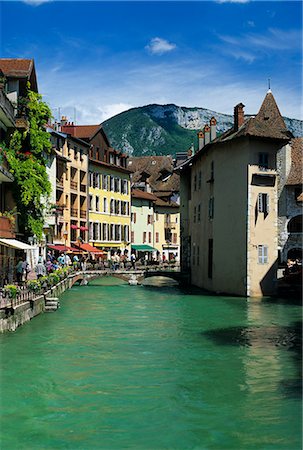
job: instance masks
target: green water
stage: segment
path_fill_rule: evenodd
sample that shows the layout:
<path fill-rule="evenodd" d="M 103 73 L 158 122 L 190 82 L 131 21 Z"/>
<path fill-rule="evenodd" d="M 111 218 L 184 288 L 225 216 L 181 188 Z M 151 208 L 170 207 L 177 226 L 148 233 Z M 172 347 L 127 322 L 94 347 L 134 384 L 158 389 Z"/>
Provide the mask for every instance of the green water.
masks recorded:
<path fill-rule="evenodd" d="M 73 287 L 61 297 L 61 307 L 57 312 L 39 316 L 15 332 L 1 336 L 1 450 L 20 449 L 139 449 L 157 450 L 214 449 L 301 450 L 300 337 L 301 310 L 299 306 L 269 301 L 259 302 L 236 298 L 202 296 L 199 292 L 185 293 L 178 289 L 121 285 Z"/>

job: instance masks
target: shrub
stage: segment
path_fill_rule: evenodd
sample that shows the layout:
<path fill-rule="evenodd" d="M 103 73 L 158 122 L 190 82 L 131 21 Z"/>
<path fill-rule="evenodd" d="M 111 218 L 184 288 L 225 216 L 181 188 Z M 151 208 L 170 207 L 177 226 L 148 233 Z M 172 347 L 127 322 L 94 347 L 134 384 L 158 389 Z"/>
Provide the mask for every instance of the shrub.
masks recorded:
<path fill-rule="evenodd" d="M 59 284 L 60 279 L 59 275 L 56 272 L 58 271 L 51 273 L 48 277 L 50 281 L 50 285 L 53 286 L 57 284 L 58 282 Z"/>
<path fill-rule="evenodd" d="M 27 287 L 31 292 L 36 293 L 40 291 L 41 289 L 41 284 L 40 280 L 31 280 L 27 282 Z"/>
<path fill-rule="evenodd" d="M 3 292 L 4 296 L 12 299 L 16 299 L 20 292 L 19 288 L 15 285 L 6 285 L 3 290 Z"/>

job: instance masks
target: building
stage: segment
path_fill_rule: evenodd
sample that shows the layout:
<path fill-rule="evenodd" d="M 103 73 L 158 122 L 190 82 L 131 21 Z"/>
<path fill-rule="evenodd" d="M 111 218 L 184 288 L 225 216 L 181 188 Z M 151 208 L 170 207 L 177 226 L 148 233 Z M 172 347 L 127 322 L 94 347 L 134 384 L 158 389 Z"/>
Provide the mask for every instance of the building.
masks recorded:
<path fill-rule="evenodd" d="M 155 237 L 156 237 L 154 229 L 155 225 L 154 204 L 157 200 L 156 196 L 150 192 L 139 189 L 132 189 L 131 194 L 131 245 L 132 251 L 136 252 L 137 258 L 144 257 L 147 253 L 149 261 L 150 260 L 157 257 L 157 252 L 155 248 Z"/>
<path fill-rule="evenodd" d="M 145 191 L 147 185 L 149 190 L 157 198 L 153 203 L 154 224 L 153 227 L 153 246 L 156 250 L 156 255 L 157 259 L 166 260 L 179 260 L 180 256 L 180 223 L 179 200 L 180 178 L 178 173 L 174 172 L 175 163 L 171 156 L 147 156 L 143 157 L 130 157 L 127 165 L 132 172 L 132 185 L 135 190 Z"/>
<path fill-rule="evenodd" d="M 127 168 L 127 156 L 111 147 L 106 135 L 101 125 L 75 125 L 72 123 L 65 123 L 61 128 L 61 130 L 84 141 L 89 145 L 88 194 L 89 220 L 89 242 L 101 250 L 121 251 L 130 250 L 130 172 Z"/>
<path fill-rule="evenodd" d="M 190 272 L 192 284 L 211 291 L 243 296 L 257 296 L 270 295 L 275 291 L 278 253 L 278 197 L 277 166 L 276 161 L 277 153 L 291 138 L 271 91 L 268 92 L 256 117 L 244 118 L 244 105 L 240 103 L 234 108 L 234 127 L 216 138 L 216 122 L 214 117 L 199 135 L 199 151 L 177 169 L 181 176 L 180 202 L 181 218 L 181 260 L 182 270 Z"/>
<path fill-rule="evenodd" d="M 166 201 L 161 198 L 158 198 L 154 203 L 154 245 L 162 261 L 180 261 L 180 217 L 179 204 L 172 201 Z"/>
<path fill-rule="evenodd" d="M 278 152 L 277 158 L 279 178 L 278 191 L 278 215 L 279 235 L 278 239 L 279 261 L 280 265 L 285 265 L 288 259 L 302 259 L 302 208 L 303 196 L 302 192 L 303 176 L 302 171 L 303 163 L 302 159 L 303 151 L 303 138 L 294 138 Z"/>

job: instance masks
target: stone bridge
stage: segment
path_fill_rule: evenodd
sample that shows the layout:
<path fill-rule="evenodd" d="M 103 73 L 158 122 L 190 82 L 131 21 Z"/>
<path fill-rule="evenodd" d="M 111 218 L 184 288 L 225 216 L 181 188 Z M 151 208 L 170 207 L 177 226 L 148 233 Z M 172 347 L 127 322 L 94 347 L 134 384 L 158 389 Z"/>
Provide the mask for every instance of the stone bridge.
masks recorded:
<path fill-rule="evenodd" d="M 78 283 L 81 285 L 86 285 L 91 281 L 97 278 L 108 276 L 118 278 L 123 280 L 131 284 L 134 282 L 133 284 L 140 284 L 147 278 L 158 276 L 170 278 L 175 280 L 182 284 L 187 282 L 188 280 L 187 276 L 183 274 L 179 271 L 155 270 L 150 270 L 117 270 L 116 271 L 110 270 L 94 270 L 80 271 L 70 277 L 72 281 L 71 285 Z"/>

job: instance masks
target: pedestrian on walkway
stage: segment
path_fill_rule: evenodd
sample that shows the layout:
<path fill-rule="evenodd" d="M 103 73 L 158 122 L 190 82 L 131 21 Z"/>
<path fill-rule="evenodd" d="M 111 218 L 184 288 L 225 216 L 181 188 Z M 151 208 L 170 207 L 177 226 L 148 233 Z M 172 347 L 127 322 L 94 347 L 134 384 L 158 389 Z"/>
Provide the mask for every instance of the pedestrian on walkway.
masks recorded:
<path fill-rule="evenodd" d="M 20 257 L 16 266 L 16 279 L 18 284 L 21 284 L 22 280 L 23 272 L 23 261 L 21 257 Z"/>
<path fill-rule="evenodd" d="M 39 256 L 37 265 L 35 269 L 36 274 L 38 279 L 45 275 L 46 273 L 46 269 L 44 263 L 43 265 L 43 261 L 42 256 Z"/>

